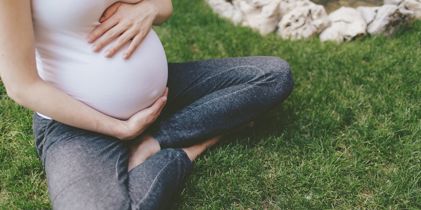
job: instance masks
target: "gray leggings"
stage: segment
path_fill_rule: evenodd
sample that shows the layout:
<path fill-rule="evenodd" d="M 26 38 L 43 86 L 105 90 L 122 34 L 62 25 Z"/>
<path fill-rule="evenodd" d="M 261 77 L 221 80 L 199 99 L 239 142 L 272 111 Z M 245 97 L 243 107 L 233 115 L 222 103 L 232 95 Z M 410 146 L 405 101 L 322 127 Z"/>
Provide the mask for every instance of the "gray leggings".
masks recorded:
<path fill-rule="evenodd" d="M 185 179 L 191 170 L 192 164 L 185 152 L 181 148 L 227 132 L 248 122 L 260 114 L 280 104 L 292 91 L 293 83 L 288 63 L 276 57 L 245 57 L 243 58 L 229 58 L 183 63 L 170 63 L 168 81 L 169 93 L 167 105 L 158 119 L 146 132 L 159 141 L 162 150 L 149 158 L 143 163 L 128 172 L 128 144 L 108 136 L 69 126 L 56 121 L 43 118 L 36 114 L 33 115 L 33 126 L 37 151 L 45 169 L 50 198 L 54 209 L 168 209 L 181 189 Z"/>

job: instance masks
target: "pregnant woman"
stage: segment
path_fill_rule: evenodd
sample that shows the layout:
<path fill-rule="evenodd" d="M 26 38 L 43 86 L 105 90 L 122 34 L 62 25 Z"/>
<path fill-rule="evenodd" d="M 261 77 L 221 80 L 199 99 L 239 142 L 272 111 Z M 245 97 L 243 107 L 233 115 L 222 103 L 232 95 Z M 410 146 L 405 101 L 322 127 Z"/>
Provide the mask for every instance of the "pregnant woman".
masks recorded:
<path fill-rule="evenodd" d="M 171 0 L 128 0 L 118 2 L 114 0 L 34 0 L 30 1 L 2 0 L 0 4 L 0 75 L 9 96 L 19 104 L 34 111 L 33 124 L 36 148 L 46 173 L 50 199 L 54 209 L 167 209 L 171 204 L 172 198 L 177 195 L 192 167 L 192 162 L 209 147 L 217 142 L 221 136 L 246 124 L 260 114 L 280 104 L 292 91 L 292 80 L 288 65 L 285 61 L 275 57 L 251 57 L 218 59 L 181 63 L 167 63 L 163 47 L 156 33 L 151 28 L 152 24 L 159 24 L 169 18 L 172 12 Z"/>

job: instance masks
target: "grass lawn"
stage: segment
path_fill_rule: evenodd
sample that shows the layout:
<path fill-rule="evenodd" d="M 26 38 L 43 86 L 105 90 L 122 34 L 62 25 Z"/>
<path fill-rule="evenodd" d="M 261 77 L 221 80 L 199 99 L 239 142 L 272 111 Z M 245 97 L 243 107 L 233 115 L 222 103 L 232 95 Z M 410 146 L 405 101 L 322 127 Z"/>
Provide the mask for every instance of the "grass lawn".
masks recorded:
<path fill-rule="evenodd" d="M 403 28 L 392 37 L 368 37 L 344 44 L 320 43 L 317 38 L 306 41 L 284 41 L 273 35 L 264 38 L 246 28 L 236 27 L 214 15 L 202 0 L 174 0 L 175 13 L 171 20 L 161 27 L 157 28 L 171 62 L 221 57 L 256 55 L 276 55 L 290 62 L 295 80 L 295 89 L 290 97 L 283 105 L 259 118 L 256 127 L 229 137 L 230 142 L 223 143 L 200 158 L 177 204 L 178 209 L 351 209 L 357 208 L 376 209 L 421 209 L 421 24 L 421 20 Z M 7 98 L 4 87 L 0 87 L 0 209 L 50 209 L 45 178 L 34 147 L 31 126 L 31 112 L 17 105 Z"/>

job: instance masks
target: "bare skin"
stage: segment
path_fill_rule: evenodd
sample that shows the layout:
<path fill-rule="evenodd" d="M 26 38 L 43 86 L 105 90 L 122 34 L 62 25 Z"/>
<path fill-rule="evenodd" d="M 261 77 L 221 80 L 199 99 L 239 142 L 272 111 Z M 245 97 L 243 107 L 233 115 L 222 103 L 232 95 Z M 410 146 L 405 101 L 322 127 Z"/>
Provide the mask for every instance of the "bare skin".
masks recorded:
<path fill-rule="evenodd" d="M 161 150 L 159 142 L 150 135 L 143 135 L 139 141 L 139 143 L 134 145 L 130 147 L 130 151 L 128 169 L 129 171 L 138 165 L 142 163 L 148 158 L 156 153 Z M 197 159 L 197 157 L 204 153 L 208 149 L 218 143 L 224 135 L 219 135 L 212 138 L 206 140 L 198 144 L 193 145 L 189 147 L 182 148 L 186 153 L 189 158 L 192 162 Z M 254 127 L 254 122 L 252 121 L 246 125 L 237 130 L 239 130 L 245 127 Z"/>
<path fill-rule="evenodd" d="M 151 135 L 147 135 L 141 138 L 144 138 L 137 145 L 133 145 L 130 149 L 129 162 L 128 169 L 129 171 L 138 165 L 142 163 L 148 158 L 156 153 L 161 150 L 161 148 L 157 140 L 155 140 Z M 184 148 L 183 149 L 186 153 L 191 161 L 194 161 L 199 155 L 203 153 L 209 148 L 215 144 L 220 140 L 221 136 L 217 136 L 207 140 L 199 144 Z"/>
<path fill-rule="evenodd" d="M 166 95 L 161 96 L 151 107 L 140 111 L 127 120 L 121 120 L 108 116 L 77 100 L 53 85 L 41 79 L 36 71 L 34 35 L 31 6 L 31 1 L 1 0 L 0 5 L 0 76 L 9 97 L 22 106 L 50 117 L 59 122 L 75 127 L 115 137 L 122 140 L 130 140 L 141 134 L 159 115 L 166 102 Z M 172 7 L 171 0 L 144 0 L 140 3 L 135 5 L 130 9 L 136 8 L 140 10 L 132 11 L 131 14 L 137 13 L 144 14 L 138 11 L 155 7 L 149 15 L 154 16 L 154 23 L 161 23 L 170 17 L 172 13 Z M 130 18 L 134 16 L 119 16 L 118 12 L 118 20 L 124 22 L 123 26 L 138 26 L 137 18 Z M 121 10 L 125 9 L 129 5 L 122 5 Z M 142 30 L 139 30 L 140 36 L 142 36 Z M 138 41 L 133 46 L 134 50 Z M 115 25 L 121 28 L 122 25 Z M 124 13 L 128 13 L 128 8 Z M 129 3 L 134 1 L 128 0 Z M 111 18 L 108 20 L 115 20 Z"/>

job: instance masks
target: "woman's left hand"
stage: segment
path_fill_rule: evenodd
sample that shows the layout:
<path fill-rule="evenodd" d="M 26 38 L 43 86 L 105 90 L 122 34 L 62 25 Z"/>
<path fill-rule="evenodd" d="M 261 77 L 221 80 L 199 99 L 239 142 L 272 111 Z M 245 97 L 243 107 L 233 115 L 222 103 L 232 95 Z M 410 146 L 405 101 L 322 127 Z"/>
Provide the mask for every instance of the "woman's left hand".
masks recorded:
<path fill-rule="evenodd" d="M 128 49 L 124 53 L 124 58 L 128 59 L 142 42 L 144 38 L 149 32 L 158 13 L 157 8 L 148 1 L 141 1 L 140 3 L 132 4 L 118 2 L 107 8 L 100 20 L 100 24 L 92 30 L 88 37 L 88 42 L 93 44 L 93 51 L 98 52 L 103 48 L 109 44 L 114 40 L 117 40 L 114 45 L 107 50 L 106 55 L 107 57 L 111 57 L 126 44 L 130 42 Z"/>

